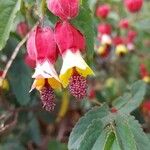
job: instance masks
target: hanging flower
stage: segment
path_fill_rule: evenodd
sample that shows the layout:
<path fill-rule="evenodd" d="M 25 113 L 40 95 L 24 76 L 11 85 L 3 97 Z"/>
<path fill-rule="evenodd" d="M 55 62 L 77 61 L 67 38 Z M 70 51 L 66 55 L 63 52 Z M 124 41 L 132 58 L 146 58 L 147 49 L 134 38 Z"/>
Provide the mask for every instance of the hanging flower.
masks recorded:
<path fill-rule="evenodd" d="M 49 27 L 45 27 L 43 28 L 38 26 L 35 31 L 31 33 L 27 42 L 27 47 L 28 55 L 34 60 L 36 60 L 36 65 L 35 72 L 32 77 L 35 78 L 34 82 L 32 86 L 31 91 L 35 88 L 40 91 L 42 103 L 43 103 L 43 106 L 46 110 L 51 111 L 54 109 L 55 103 L 54 98 L 54 96 L 55 98 L 53 89 L 60 89 L 61 87 L 61 85 L 58 77 L 54 67 L 54 64 L 57 58 L 57 54 L 56 45 L 54 39 L 53 31 Z"/>
<path fill-rule="evenodd" d="M 63 20 L 67 20 L 73 18 L 77 16 L 79 11 L 79 0 L 48 0 L 48 9 L 55 15 L 59 17 Z"/>
<path fill-rule="evenodd" d="M 128 52 L 128 51 L 125 45 L 124 44 L 120 44 L 116 46 L 115 53 L 117 56 L 121 57 L 127 54 Z"/>
<path fill-rule="evenodd" d="M 110 6 L 108 4 L 104 4 L 104 5 L 99 6 L 96 11 L 97 18 L 98 17 L 100 17 L 105 19 L 105 17 L 106 19 L 109 14 L 110 10 Z"/>
<path fill-rule="evenodd" d="M 140 11 L 143 5 L 143 0 L 124 0 L 124 4 L 128 11 L 132 13 L 136 13 L 136 12 Z"/>
<path fill-rule="evenodd" d="M 143 64 L 141 64 L 140 67 L 140 74 L 144 82 L 149 83 L 150 83 L 150 75 L 145 65 Z"/>
<path fill-rule="evenodd" d="M 63 64 L 60 72 L 60 76 L 59 76 L 63 86 L 65 87 L 69 86 L 70 93 L 76 98 L 79 99 L 83 99 L 87 94 L 87 81 L 86 79 L 88 75 L 92 75 L 94 74 L 90 67 L 88 66 L 82 57 L 81 52 L 82 51 L 85 49 L 85 39 L 83 35 L 81 34 L 79 30 L 78 30 L 68 22 L 58 22 L 55 28 L 55 39 L 63 59 Z M 65 32 L 65 36 L 64 38 L 64 34 Z"/>

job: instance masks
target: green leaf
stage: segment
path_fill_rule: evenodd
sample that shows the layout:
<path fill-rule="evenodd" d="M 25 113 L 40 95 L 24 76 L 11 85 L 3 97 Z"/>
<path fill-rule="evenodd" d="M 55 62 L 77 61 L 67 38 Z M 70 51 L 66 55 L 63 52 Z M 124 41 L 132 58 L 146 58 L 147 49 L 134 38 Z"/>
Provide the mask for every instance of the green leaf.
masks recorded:
<path fill-rule="evenodd" d="M 97 139 L 104 128 L 104 126 L 101 121 L 102 120 L 97 119 L 93 121 L 84 134 L 84 138 L 83 138 L 81 143 L 80 143 L 79 147 L 76 148 L 79 150 L 91 150 L 96 140 Z"/>
<path fill-rule="evenodd" d="M 136 140 L 137 149 L 140 150 L 149 150 L 150 148 L 150 141 L 147 135 L 144 133 L 142 128 L 138 121 L 136 120 L 135 119 L 133 116 L 127 116 L 127 117 L 129 120 L 130 128 L 134 136 L 135 142 Z"/>
<path fill-rule="evenodd" d="M 92 62 L 94 51 L 94 29 L 92 17 L 91 11 L 89 7 L 88 2 L 89 1 L 85 0 L 82 3 L 82 5 L 80 9 L 80 12 L 77 18 L 76 18 L 72 21 L 75 26 L 79 28 L 81 32 L 85 35 L 86 39 L 86 44 L 87 44 L 86 48 L 87 54 L 87 60 L 90 62 Z"/>
<path fill-rule="evenodd" d="M 58 141 L 53 140 L 49 142 L 48 145 L 48 150 L 67 150 L 67 145 L 63 144 Z"/>
<path fill-rule="evenodd" d="M 133 116 L 129 115 L 122 114 L 118 114 L 115 120 L 115 125 L 116 135 L 118 139 L 119 143 L 121 147 L 121 149 L 126 150 L 149 150 L 150 144 L 150 142 L 147 136 L 143 131 L 139 123 L 138 122 Z"/>
<path fill-rule="evenodd" d="M 21 0 L 0 0 L 0 50 L 3 50 L 1 49 L 5 46 L 7 39 L 8 41 L 9 36 L 13 23 L 14 20 L 17 12 L 20 8 Z"/>
<path fill-rule="evenodd" d="M 69 149 L 75 149 L 79 148 L 82 142 L 85 137 L 85 135 L 88 129 L 88 127 L 92 125 L 93 120 L 100 119 L 98 118 L 103 118 L 108 115 L 109 111 L 108 112 L 108 107 L 105 105 L 104 105 L 101 107 L 92 109 L 92 110 L 88 112 L 85 116 L 81 118 L 72 131 L 70 135 L 68 146 Z"/>
<path fill-rule="evenodd" d="M 17 59 L 13 64 L 11 69 L 10 70 L 8 74 L 8 78 L 10 82 L 10 84 L 12 88 L 13 92 L 15 95 L 20 105 L 24 105 L 28 104 L 29 100 L 30 102 L 30 97 L 29 92 L 32 81 L 31 78 L 31 72 L 24 63 L 22 59 Z"/>
<path fill-rule="evenodd" d="M 128 120 L 122 116 L 120 115 L 119 114 L 115 121 L 116 125 L 116 133 L 119 140 L 120 146 L 121 144 L 122 149 L 127 150 L 132 150 L 130 149 L 134 150 L 137 150 L 135 138 L 134 140 L 134 136 L 130 128 L 130 125 Z"/>
<path fill-rule="evenodd" d="M 138 107 L 139 107 L 139 106 L 142 102 L 144 98 L 144 96 L 146 92 L 146 84 L 142 81 L 138 81 L 136 82 L 130 87 L 128 92 L 126 92 L 123 96 L 118 98 L 113 102 L 113 106 L 117 109 L 124 113 L 130 113 Z"/>

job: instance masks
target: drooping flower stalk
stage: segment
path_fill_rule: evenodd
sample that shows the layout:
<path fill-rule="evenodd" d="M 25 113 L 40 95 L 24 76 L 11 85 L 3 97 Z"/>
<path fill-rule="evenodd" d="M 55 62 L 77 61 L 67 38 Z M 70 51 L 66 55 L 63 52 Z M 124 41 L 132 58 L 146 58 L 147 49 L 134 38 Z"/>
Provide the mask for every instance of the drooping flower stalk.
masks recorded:
<path fill-rule="evenodd" d="M 29 57 L 36 61 L 36 66 L 35 71 L 32 77 L 35 79 L 32 86 L 31 91 L 35 88 L 40 91 L 41 101 L 42 99 L 43 106 L 47 111 L 51 111 L 54 109 L 55 105 L 55 100 L 54 90 L 52 89 L 57 89 L 61 88 L 61 85 L 57 74 L 54 67 L 54 64 L 57 58 L 57 54 L 56 45 L 54 39 L 54 35 L 52 29 L 48 27 L 42 27 L 38 26 L 35 31 L 31 33 L 27 42 L 27 49 Z"/>

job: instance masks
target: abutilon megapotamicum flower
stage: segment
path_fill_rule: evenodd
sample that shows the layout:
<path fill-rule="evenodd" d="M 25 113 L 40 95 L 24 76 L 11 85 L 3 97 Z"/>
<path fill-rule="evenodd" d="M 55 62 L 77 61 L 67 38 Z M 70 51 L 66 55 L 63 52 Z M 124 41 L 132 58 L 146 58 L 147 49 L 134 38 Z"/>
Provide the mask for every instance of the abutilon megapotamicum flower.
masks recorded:
<path fill-rule="evenodd" d="M 43 106 L 46 110 L 51 111 L 53 110 L 55 106 L 55 102 L 54 98 L 55 98 L 53 89 L 57 89 L 61 88 L 61 85 L 57 74 L 54 67 L 54 64 L 57 58 L 57 53 L 56 44 L 54 40 L 54 35 L 52 29 L 49 27 L 43 27 L 37 26 L 37 27 L 30 35 L 27 42 L 27 48 L 28 54 L 31 59 L 36 60 L 36 65 L 35 72 L 32 77 L 35 78 L 34 82 L 31 89 L 32 90 L 35 88 L 40 91 L 41 98 L 43 105 Z"/>
<path fill-rule="evenodd" d="M 79 11 L 79 0 L 48 0 L 48 9 L 55 15 L 59 17 L 60 17 L 60 19 L 64 20 L 68 20 L 77 16 Z"/>
<path fill-rule="evenodd" d="M 64 87 L 70 86 L 69 87 L 70 93 L 77 99 L 83 99 L 87 94 L 87 81 L 86 77 L 89 75 L 93 75 L 94 73 L 86 63 L 82 57 L 81 52 L 81 51 L 85 49 L 85 39 L 81 32 L 78 30 L 72 25 L 68 22 L 67 21 L 63 22 L 58 22 L 55 28 L 55 40 L 57 44 L 63 59 L 63 64 L 60 73 L 60 79 L 63 86 Z"/>

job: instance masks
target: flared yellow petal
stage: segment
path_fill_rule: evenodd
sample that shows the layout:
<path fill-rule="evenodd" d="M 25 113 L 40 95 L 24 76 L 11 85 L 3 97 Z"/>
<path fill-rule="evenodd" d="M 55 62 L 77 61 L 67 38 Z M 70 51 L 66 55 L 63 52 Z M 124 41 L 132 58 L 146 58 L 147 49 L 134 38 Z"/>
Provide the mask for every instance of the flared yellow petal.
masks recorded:
<path fill-rule="evenodd" d="M 43 87 L 45 84 L 45 79 L 43 78 L 39 79 L 35 79 L 32 85 L 30 92 L 34 89 L 36 88 L 36 89 L 40 91 Z"/>
<path fill-rule="evenodd" d="M 125 45 L 119 44 L 121 45 L 117 45 L 115 52 L 117 56 L 123 55 L 127 53 L 128 51 Z"/>
<path fill-rule="evenodd" d="M 0 78 L 0 88 L 1 88 L 8 91 L 9 89 L 9 84 L 7 79 L 4 79 Z"/>
<path fill-rule="evenodd" d="M 143 79 L 144 82 L 149 83 L 150 83 L 150 76 L 145 76 Z"/>
<path fill-rule="evenodd" d="M 49 85 L 54 89 L 59 89 L 60 91 L 61 87 L 61 83 L 57 80 L 54 78 L 49 78 L 48 81 Z"/>
<path fill-rule="evenodd" d="M 69 85 L 69 80 L 72 75 L 74 69 L 76 69 L 77 72 L 84 77 L 88 76 L 89 75 L 94 75 L 94 72 L 92 70 L 86 63 L 82 57 L 80 53 L 80 51 L 78 51 L 74 53 L 70 50 L 66 50 L 68 51 L 63 56 L 63 64 L 62 68 L 60 72 L 60 76 L 59 77 L 63 86 L 63 87 L 67 87 L 68 83 Z"/>

